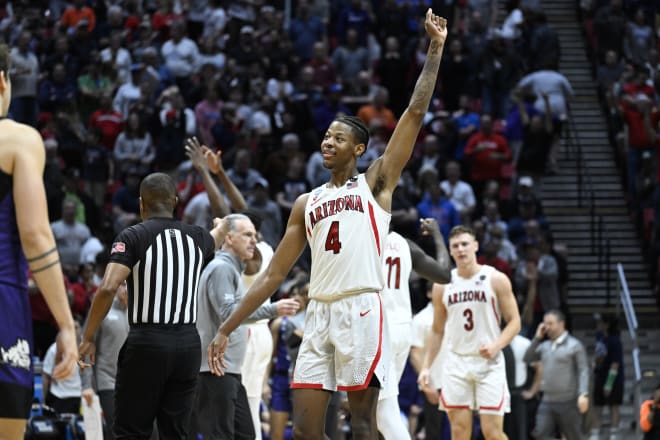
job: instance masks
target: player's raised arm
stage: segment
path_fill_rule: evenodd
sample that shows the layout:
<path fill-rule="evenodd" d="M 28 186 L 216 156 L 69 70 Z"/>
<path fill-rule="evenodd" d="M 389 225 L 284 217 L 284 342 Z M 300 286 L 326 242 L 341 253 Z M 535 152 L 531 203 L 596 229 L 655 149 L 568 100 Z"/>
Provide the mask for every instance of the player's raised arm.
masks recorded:
<path fill-rule="evenodd" d="M 377 198 L 381 189 L 387 189 L 391 192 L 395 188 L 404 167 L 410 157 L 417 137 L 427 111 L 437 81 L 437 77 L 447 32 L 447 22 L 445 18 L 434 15 L 430 7 L 426 13 L 425 24 L 425 29 L 430 39 L 430 42 L 425 62 L 421 73 L 417 81 L 407 108 L 402 115 L 381 158 L 373 162 L 366 174 L 367 179 L 372 190 Z"/>
<path fill-rule="evenodd" d="M 248 290 L 245 296 L 236 309 L 220 327 L 216 336 L 208 347 L 208 360 L 210 369 L 214 374 L 221 375 L 222 356 L 225 350 L 228 336 L 235 329 L 279 287 L 306 246 L 305 223 L 304 212 L 308 194 L 302 194 L 296 201 L 290 215 L 284 236 L 275 251 L 271 262 L 265 272 L 260 275 Z"/>

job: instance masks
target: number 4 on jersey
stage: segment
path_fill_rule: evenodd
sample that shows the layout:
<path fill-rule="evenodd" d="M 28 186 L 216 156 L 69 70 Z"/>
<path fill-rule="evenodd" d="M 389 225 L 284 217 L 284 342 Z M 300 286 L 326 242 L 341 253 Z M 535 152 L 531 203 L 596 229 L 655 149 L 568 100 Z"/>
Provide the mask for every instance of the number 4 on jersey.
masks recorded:
<path fill-rule="evenodd" d="M 333 221 L 329 229 L 325 244 L 325 251 L 331 251 L 335 254 L 338 254 L 341 248 L 341 243 L 339 239 L 339 221 Z"/>

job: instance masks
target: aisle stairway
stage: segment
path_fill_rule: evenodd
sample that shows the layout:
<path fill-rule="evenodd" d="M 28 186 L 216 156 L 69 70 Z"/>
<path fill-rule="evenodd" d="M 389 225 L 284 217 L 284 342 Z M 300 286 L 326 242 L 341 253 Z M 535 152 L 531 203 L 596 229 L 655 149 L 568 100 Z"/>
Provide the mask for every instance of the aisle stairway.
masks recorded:
<path fill-rule="evenodd" d="M 545 211 L 557 241 L 567 245 L 570 276 L 568 298 L 570 310 L 577 318 L 597 312 L 613 311 L 616 305 L 617 289 L 615 264 L 619 262 L 623 264 L 632 298 L 642 326 L 659 326 L 655 317 L 658 311 L 641 249 L 641 244 L 626 207 L 620 174 L 615 163 L 613 148 L 609 145 L 606 128 L 586 54 L 585 43 L 577 20 L 574 0 L 554 0 L 542 2 L 550 24 L 559 33 L 562 52 L 560 70 L 571 83 L 576 95 L 572 103 L 573 134 L 578 141 L 570 142 L 564 135 L 560 165 L 560 175 L 544 177 L 542 194 Z M 577 142 L 581 145 L 583 167 L 579 167 Z M 602 218 L 602 241 L 597 232 L 600 218 Z M 609 240 L 610 263 L 606 262 L 607 252 L 607 240 Z M 585 321 L 576 318 L 575 325 L 581 326 Z"/>

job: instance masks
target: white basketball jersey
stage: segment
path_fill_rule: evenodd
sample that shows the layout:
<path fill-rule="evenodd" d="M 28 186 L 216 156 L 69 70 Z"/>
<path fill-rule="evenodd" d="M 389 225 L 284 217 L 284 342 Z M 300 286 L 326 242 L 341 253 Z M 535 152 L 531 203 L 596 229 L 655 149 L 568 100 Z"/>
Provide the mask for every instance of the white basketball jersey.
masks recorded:
<path fill-rule="evenodd" d="M 316 188 L 309 194 L 305 210 L 306 235 L 310 246 L 313 264 L 311 268 L 309 298 L 325 301 L 329 301 L 367 291 L 381 291 L 383 287 L 382 256 L 391 215 L 380 207 L 372 194 L 364 175 L 364 173 L 350 179 L 339 188 L 329 188 L 327 184 Z"/>
<path fill-rule="evenodd" d="M 492 274 L 496 271 L 492 266 L 482 265 L 478 273 L 468 279 L 460 277 L 454 268 L 451 273 L 451 282 L 444 287 L 443 302 L 447 311 L 447 318 L 444 335 L 443 345 L 447 344 L 447 349 L 462 355 L 478 355 L 480 347 L 484 344 L 494 342 L 501 333 L 501 314 L 498 299 L 492 285 Z"/>
<path fill-rule="evenodd" d="M 383 273 L 385 277 L 385 284 L 382 295 L 383 307 L 386 313 L 387 321 L 390 324 L 408 323 L 412 321 L 412 313 L 409 286 L 409 279 L 412 269 L 412 261 L 410 248 L 405 238 L 395 232 L 390 232 L 387 237 L 384 249 L 383 262 Z"/>

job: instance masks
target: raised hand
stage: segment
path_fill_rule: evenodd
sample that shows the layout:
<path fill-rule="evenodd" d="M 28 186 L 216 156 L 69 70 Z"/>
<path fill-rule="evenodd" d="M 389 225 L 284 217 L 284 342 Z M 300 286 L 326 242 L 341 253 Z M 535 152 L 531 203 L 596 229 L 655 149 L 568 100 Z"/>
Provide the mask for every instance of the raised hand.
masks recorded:
<path fill-rule="evenodd" d="M 430 7 L 427 11 L 424 25 L 427 33 L 431 40 L 444 44 L 447 36 L 447 21 L 445 18 L 435 15 L 432 11 Z"/>

